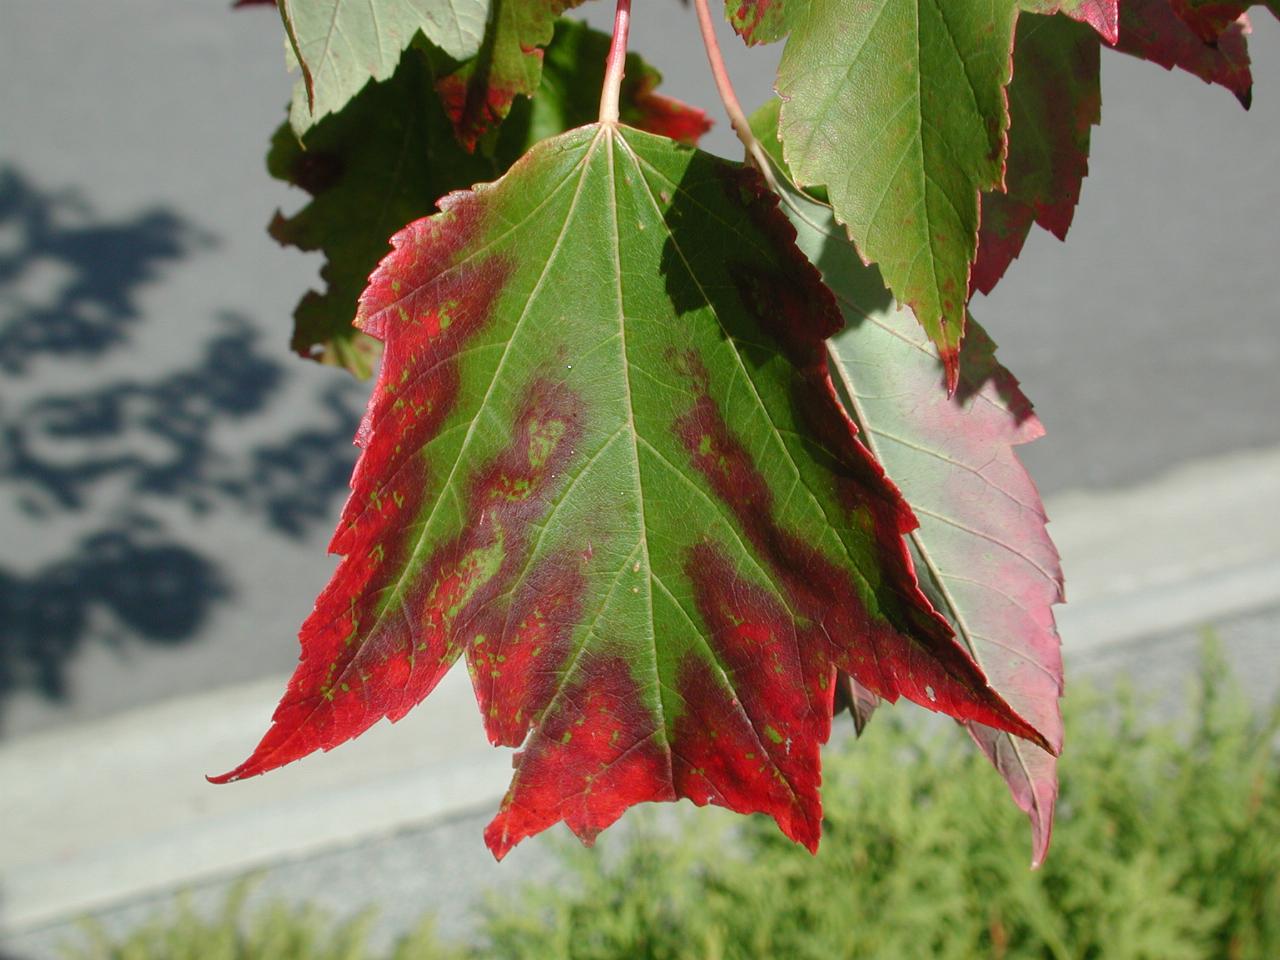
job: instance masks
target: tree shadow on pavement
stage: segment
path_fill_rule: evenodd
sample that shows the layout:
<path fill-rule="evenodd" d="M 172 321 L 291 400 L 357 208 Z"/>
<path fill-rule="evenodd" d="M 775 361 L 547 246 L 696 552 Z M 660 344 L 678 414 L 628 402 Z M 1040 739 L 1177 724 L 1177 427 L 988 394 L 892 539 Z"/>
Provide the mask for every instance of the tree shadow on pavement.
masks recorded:
<path fill-rule="evenodd" d="M 0 369 L 10 374 L 23 372 L 39 355 L 94 357 L 124 342 L 130 328 L 141 321 L 136 294 L 166 266 L 213 242 L 211 237 L 170 211 L 155 208 L 116 222 L 102 222 L 76 191 L 44 191 L 11 167 L 0 170 L 0 318 Z M 45 295 L 50 286 L 57 286 L 56 296 Z"/>
<path fill-rule="evenodd" d="M 243 315 L 221 314 L 195 351 L 172 367 L 104 381 L 82 361 L 120 357 L 146 331 L 138 294 L 173 265 L 213 243 L 207 235 L 171 211 L 155 210 L 117 220 L 102 220 L 72 192 L 41 191 L 19 172 L 0 169 L 0 373 L 0 512 L 19 518 L 43 563 L 14 540 L 0 541 L 0 724 L 8 697 L 22 688 L 56 701 L 73 697 L 68 666 L 87 643 L 179 645 L 192 640 L 217 605 L 233 595 L 218 558 L 173 523 L 222 509 L 259 518 L 265 535 L 301 537 L 326 514 L 350 473 L 357 389 L 341 374 L 304 410 L 289 409 L 288 372 Z"/>
<path fill-rule="evenodd" d="M 122 643 L 126 635 L 165 645 L 182 642 L 201 624 L 213 603 L 227 594 L 216 566 L 196 552 L 156 535 L 158 531 L 119 529 L 87 536 L 75 546 L 74 553 L 23 577 L 0 569 L 0 623 L 4 624 L 4 643 L 0 647 L 0 701 L 19 688 L 33 689 L 54 700 L 68 696 L 64 664 L 91 635 L 111 643 Z M 92 622 L 97 609 L 109 614 L 106 623 L 94 629 Z"/>

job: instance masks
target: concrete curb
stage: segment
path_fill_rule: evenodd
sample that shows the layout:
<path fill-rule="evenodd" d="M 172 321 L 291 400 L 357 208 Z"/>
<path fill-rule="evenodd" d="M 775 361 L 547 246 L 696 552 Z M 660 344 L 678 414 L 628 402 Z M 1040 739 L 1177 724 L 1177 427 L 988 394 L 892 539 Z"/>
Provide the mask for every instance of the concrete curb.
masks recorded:
<path fill-rule="evenodd" d="M 396 726 L 382 724 L 329 757 L 311 757 L 265 777 L 226 787 L 210 787 L 199 774 L 229 769 L 263 732 L 285 678 L 270 678 L 0 745 L 0 930 L 10 935 L 137 897 L 419 825 L 496 801 L 506 789 L 511 754 L 487 746 L 465 672 L 455 669 L 417 710 Z M 1049 502 L 1052 531 L 1064 558 L 1070 603 L 1059 609 L 1059 622 L 1068 659 L 1089 659 L 1118 644 L 1280 604 L 1280 512 L 1257 506 L 1280 502 L 1280 450 L 1269 450 L 1194 465 L 1141 488 L 1102 494 L 1072 494 Z"/>

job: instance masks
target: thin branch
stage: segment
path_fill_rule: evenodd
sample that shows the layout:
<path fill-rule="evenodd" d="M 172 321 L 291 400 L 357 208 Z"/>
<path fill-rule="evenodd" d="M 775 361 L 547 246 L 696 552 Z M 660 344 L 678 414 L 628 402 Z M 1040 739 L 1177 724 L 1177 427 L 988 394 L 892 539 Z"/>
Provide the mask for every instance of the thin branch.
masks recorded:
<path fill-rule="evenodd" d="M 711 71 L 721 99 L 734 130 L 750 156 L 757 160 L 756 154 L 760 149 L 759 142 L 753 133 L 729 77 L 715 33 L 715 24 L 709 9 L 708 0 L 694 0 L 699 24 Z"/>
<path fill-rule="evenodd" d="M 629 29 L 631 0 L 617 0 L 617 4 L 612 41 L 606 62 L 605 75 L 601 95 L 599 117 L 601 123 L 617 123 L 619 119 L 619 109 L 620 89 L 624 73 Z"/>

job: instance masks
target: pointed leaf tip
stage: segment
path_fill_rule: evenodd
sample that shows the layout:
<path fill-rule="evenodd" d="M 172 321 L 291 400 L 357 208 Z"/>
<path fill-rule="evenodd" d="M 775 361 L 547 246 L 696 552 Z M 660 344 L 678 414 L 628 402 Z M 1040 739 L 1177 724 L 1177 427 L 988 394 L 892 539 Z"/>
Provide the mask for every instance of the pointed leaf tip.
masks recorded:
<path fill-rule="evenodd" d="M 960 348 L 957 346 L 940 352 L 940 359 L 944 369 L 944 376 L 947 398 L 954 398 L 959 385 L 960 373 Z"/>
<path fill-rule="evenodd" d="M 775 135 L 764 136 L 767 145 L 778 139 L 790 174 L 803 186 L 823 190 L 836 216 L 867 262 L 876 262 L 897 300 L 910 306 L 942 353 L 957 350 L 963 336 L 970 269 L 977 248 L 979 193 L 1001 184 L 1006 148 L 1007 109 L 1004 88 L 1008 82 L 1017 0 L 942 9 L 938 4 L 880 0 L 851 6 L 795 0 L 749 0 L 729 7 L 730 20 L 751 43 L 788 36 L 775 87 L 782 101 Z M 856 176 L 850 174 L 849 157 L 860 157 Z M 884 70 L 884 63 L 907 64 L 909 69 Z M 860 103 L 853 112 L 833 105 Z"/>
<path fill-rule="evenodd" d="M 1242 15 L 1228 25 L 1212 44 L 1206 42 L 1179 16 L 1170 0 L 1126 0 L 1120 9 L 1120 34 L 1116 49 L 1171 70 L 1177 68 L 1192 74 L 1207 83 L 1223 86 L 1247 109 L 1251 101 L 1252 78 L 1247 43 L 1249 28 L 1247 16 Z"/>

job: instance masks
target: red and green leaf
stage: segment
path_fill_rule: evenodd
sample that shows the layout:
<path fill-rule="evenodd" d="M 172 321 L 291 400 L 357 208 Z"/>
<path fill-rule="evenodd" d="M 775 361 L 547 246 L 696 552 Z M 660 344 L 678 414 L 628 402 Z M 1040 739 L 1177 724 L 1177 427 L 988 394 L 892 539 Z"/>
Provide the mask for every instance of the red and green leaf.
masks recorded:
<path fill-rule="evenodd" d="M 251 776 L 352 738 L 382 718 L 400 719 L 466 654 L 490 739 L 521 746 L 510 791 L 485 836 L 496 855 L 561 819 L 588 841 L 636 802 L 682 798 L 771 815 L 787 835 L 813 848 L 820 830 L 818 747 L 828 734 L 838 669 L 887 700 L 902 696 L 957 716 L 1047 742 L 997 695 L 917 588 L 903 538 L 916 521 L 855 436 L 829 379 L 825 341 L 841 324 L 837 306 L 794 244 L 795 233 L 758 175 L 670 141 L 615 125 L 594 125 L 539 144 L 496 183 L 442 200 L 440 213 L 401 230 L 361 298 L 358 325 L 385 343 L 382 368 L 358 437 L 362 452 L 332 548 L 344 558 L 301 631 L 302 659 L 266 735 L 250 759 L 220 780 Z"/>
<path fill-rule="evenodd" d="M 313 126 L 299 142 L 286 123 L 275 134 L 267 160 L 271 175 L 308 191 L 313 199 L 290 217 L 277 212 L 268 230 L 280 243 L 325 253 L 321 274 L 326 289 L 306 293 L 296 308 L 292 346 L 299 354 L 346 367 L 359 376 L 367 376 L 378 353 L 377 344 L 352 326 L 357 300 L 377 262 L 391 249 L 387 238 L 404 224 L 435 211 L 439 196 L 498 176 L 533 143 L 590 121 L 596 114 L 608 37 L 577 22 L 561 20 L 549 48 L 539 96 L 516 110 L 492 156 L 468 153 L 457 144 L 435 93 L 430 55 L 418 45 L 407 51 L 392 79 L 371 84 L 341 109 Z M 621 97 L 622 116 L 638 126 L 692 142 L 710 126 L 704 113 L 654 93 L 661 76 L 638 56 L 631 55 Z"/>
<path fill-rule="evenodd" d="M 1059 558 L 1046 530 L 1046 518 L 1036 487 L 1015 454 L 1015 446 L 1039 438 L 1044 431 L 1013 376 L 994 358 L 994 345 L 975 323 L 961 361 L 959 391 L 949 398 L 944 384 L 941 359 L 908 311 L 896 308 L 875 267 L 865 267 L 839 231 L 830 210 L 788 185 L 781 170 L 774 177 L 783 189 L 783 208 L 796 226 L 800 248 L 815 263 L 840 306 L 847 326 L 831 340 L 831 353 L 844 398 L 862 439 L 914 508 L 921 525 L 908 536 L 925 591 L 954 627 L 956 638 L 983 669 L 994 690 L 1044 735 L 1056 752 L 1061 746 L 1062 660 L 1051 606 L 1063 600 Z M 1018 806 L 1029 814 L 1033 830 L 1033 864 L 1039 864 L 1047 851 L 1057 793 L 1056 759 L 1036 744 L 972 720 L 965 726 L 1005 779 Z M 864 724 L 875 701 L 854 684 L 848 696 L 856 724 Z"/>
<path fill-rule="evenodd" d="M 506 118 L 516 96 L 532 97 L 539 88 L 545 46 L 552 40 L 555 23 L 560 14 L 579 5 L 584 0 L 490 0 L 489 23 L 478 52 L 453 71 L 439 79 L 437 88 L 458 139 L 468 150 L 474 150 L 482 137 Z"/>
<path fill-rule="evenodd" d="M 775 85 L 783 101 L 779 130 L 785 161 L 801 187 L 824 186 L 838 221 L 846 226 L 864 260 L 877 263 L 895 297 L 911 306 L 943 357 L 954 385 L 963 335 L 971 265 L 977 249 L 980 193 L 1002 186 L 1008 118 L 1004 88 L 1010 77 L 1017 0 L 882 0 L 853 4 L 827 0 L 746 0 L 731 9 L 731 21 L 750 43 L 789 34 Z"/>
<path fill-rule="evenodd" d="M 1087 171 L 1091 129 L 1101 118 L 1100 49 L 1097 37 L 1087 28 L 1066 18 L 1023 15 L 1018 23 L 1013 79 L 1009 87 L 1010 133 L 1004 192 L 994 191 L 983 194 L 978 251 L 970 278 L 971 288 L 988 294 L 1021 251 L 1033 221 L 1063 240 L 1070 226 Z"/>
<path fill-rule="evenodd" d="M 1208 83 L 1226 87 L 1247 109 L 1252 98 L 1252 79 L 1247 44 L 1248 25 L 1245 19 L 1234 21 L 1211 43 L 1207 43 L 1179 17 L 1170 0 L 1124 0 L 1120 13 L 1120 37 L 1116 49 L 1159 65 L 1168 70 L 1180 69 L 1196 76 Z"/>

